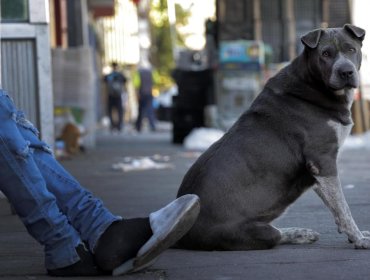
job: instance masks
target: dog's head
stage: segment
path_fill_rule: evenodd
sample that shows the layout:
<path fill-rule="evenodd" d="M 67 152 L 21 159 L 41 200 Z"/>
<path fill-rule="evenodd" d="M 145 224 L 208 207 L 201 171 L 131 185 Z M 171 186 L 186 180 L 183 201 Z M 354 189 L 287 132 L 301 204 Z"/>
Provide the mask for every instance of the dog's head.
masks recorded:
<path fill-rule="evenodd" d="M 308 58 L 307 60 L 311 73 L 324 83 L 324 85 L 332 91 L 336 95 L 341 95 L 345 94 L 345 89 L 355 88 L 359 86 L 359 77 L 358 70 L 360 69 L 362 56 L 361 52 L 362 42 L 365 36 L 365 30 L 350 24 L 346 24 L 343 28 L 331 28 L 314 30 L 303 36 L 301 40 L 305 47 L 305 54 Z"/>

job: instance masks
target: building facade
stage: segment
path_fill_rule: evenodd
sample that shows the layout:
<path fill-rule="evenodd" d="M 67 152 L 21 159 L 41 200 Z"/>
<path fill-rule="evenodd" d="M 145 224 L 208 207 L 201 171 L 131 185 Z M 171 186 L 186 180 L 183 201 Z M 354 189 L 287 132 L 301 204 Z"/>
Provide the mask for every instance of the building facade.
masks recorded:
<path fill-rule="evenodd" d="M 273 0 L 245 0 L 237 1 L 217 0 L 217 24 L 218 41 L 243 39 L 248 40 L 261 40 L 270 46 L 273 51 L 272 62 L 277 62 L 288 61 L 295 57 L 302 49 L 299 38 L 307 32 L 313 29 L 321 27 L 340 27 L 347 23 L 351 22 L 350 1 L 346 0 Z"/>
<path fill-rule="evenodd" d="M 49 4 L 47 0 L 8 0 L 6 1 L 1 1 L 1 23 L 0 27 L 1 47 L 1 87 L 9 92 L 18 107 L 22 108 L 25 112 L 27 116 L 40 130 L 42 139 L 52 144 L 54 139 L 53 128 L 53 102 L 50 63 L 51 58 L 50 53 L 49 26 Z"/>

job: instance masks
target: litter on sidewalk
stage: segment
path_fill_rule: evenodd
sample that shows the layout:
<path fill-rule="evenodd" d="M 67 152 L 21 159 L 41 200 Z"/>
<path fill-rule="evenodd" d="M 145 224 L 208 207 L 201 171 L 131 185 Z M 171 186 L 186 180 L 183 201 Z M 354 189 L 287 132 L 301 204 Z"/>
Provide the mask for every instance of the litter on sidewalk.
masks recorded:
<path fill-rule="evenodd" d="M 113 170 L 120 170 L 125 172 L 134 171 L 140 171 L 152 169 L 173 169 L 174 165 L 173 164 L 168 162 L 171 158 L 168 156 L 154 155 L 151 157 L 124 157 L 123 162 L 119 162 L 112 165 Z"/>
<path fill-rule="evenodd" d="M 196 128 L 198 129 L 193 129 L 189 135 L 184 139 L 184 146 L 186 149 L 193 150 L 199 150 L 203 151 L 209 148 L 212 144 L 218 140 L 224 135 L 224 131 L 218 129 L 210 128 Z"/>

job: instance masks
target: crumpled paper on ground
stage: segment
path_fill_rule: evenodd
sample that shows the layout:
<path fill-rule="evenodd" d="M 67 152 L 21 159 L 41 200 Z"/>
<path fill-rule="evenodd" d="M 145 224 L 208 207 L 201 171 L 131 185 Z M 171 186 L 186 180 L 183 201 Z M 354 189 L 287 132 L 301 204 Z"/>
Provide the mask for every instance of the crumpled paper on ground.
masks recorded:
<path fill-rule="evenodd" d="M 186 149 L 193 150 L 198 150 L 203 151 L 209 148 L 212 144 L 218 140 L 223 136 L 225 132 L 221 130 L 212 128 L 194 128 L 189 135 L 185 137 L 184 142 L 184 146 Z"/>
<path fill-rule="evenodd" d="M 169 161 L 169 157 L 167 156 L 154 155 L 151 159 L 151 157 L 125 157 L 123 162 L 116 163 L 111 166 L 115 170 L 121 170 L 125 172 L 136 171 L 148 170 L 153 169 L 171 169 L 175 167 L 172 163 L 164 162 L 159 162 L 155 160 Z"/>

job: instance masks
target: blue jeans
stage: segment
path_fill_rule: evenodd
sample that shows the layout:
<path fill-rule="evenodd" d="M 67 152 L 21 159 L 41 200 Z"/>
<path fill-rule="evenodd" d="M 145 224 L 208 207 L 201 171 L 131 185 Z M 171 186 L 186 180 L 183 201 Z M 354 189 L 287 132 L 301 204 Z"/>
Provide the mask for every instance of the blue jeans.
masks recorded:
<path fill-rule="evenodd" d="M 121 218 L 114 215 L 105 208 L 100 200 L 96 198 L 79 184 L 55 159 L 50 148 L 38 138 L 38 131 L 25 117 L 23 112 L 17 110 L 7 93 L 0 89 L 0 189 L 9 200 L 29 232 L 38 242 L 44 246 L 45 254 L 45 265 L 48 270 L 68 266 L 78 261 L 79 257 L 75 250 L 76 246 L 84 241 L 92 252 L 100 236 L 112 222 Z"/>
<path fill-rule="evenodd" d="M 109 96 L 108 99 L 108 113 L 110 121 L 111 127 L 109 128 L 113 129 L 117 129 L 118 131 L 122 130 L 123 126 L 123 122 L 124 108 L 122 102 L 122 97 L 115 97 Z M 116 110 L 118 120 L 115 120 L 114 115 L 114 110 Z"/>
<path fill-rule="evenodd" d="M 136 127 L 137 131 L 141 132 L 141 129 L 143 118 L 147 117 L 148 119 L 151 130 L 154 131 L 156 130 L 155 121 L 155 117 L 153 105 L 153 98 L 151 94 L 148 94 L 140 96 L 139 100 L 138 117 L 136 123 Z"/>

